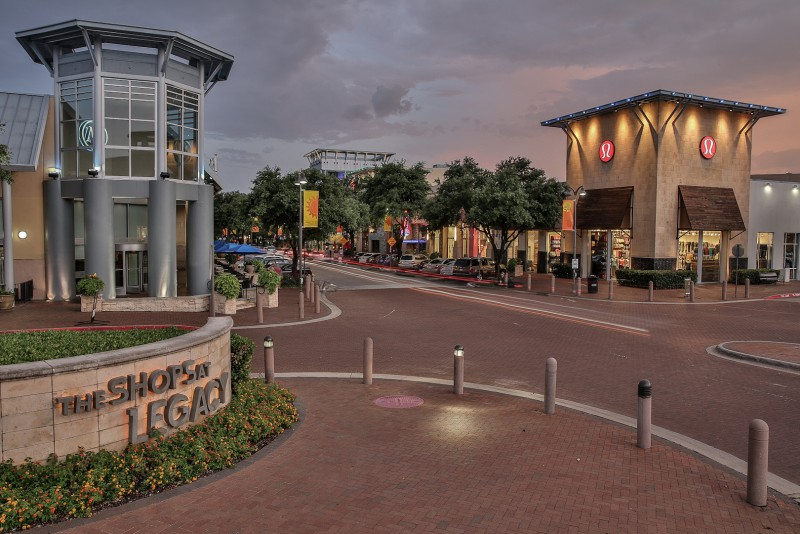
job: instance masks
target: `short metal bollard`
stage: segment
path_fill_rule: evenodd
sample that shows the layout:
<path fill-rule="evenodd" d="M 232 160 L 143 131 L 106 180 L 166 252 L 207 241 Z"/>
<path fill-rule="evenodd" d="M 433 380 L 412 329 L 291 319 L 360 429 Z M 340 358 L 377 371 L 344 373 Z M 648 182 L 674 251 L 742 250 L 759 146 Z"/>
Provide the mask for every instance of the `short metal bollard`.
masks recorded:
<path fill-rule="evenodd" d="M 272 336 L 266 336 L 263 341 L 264 351 L 265 382 L 266 384 L 274 383 L 275 379 L 274 358 L 274 344 Z"/>
<path fill-rule="evenodd" d="M 299 296 L 298 302 L 299 308 L 299 317 L 300 319 L 304 319 L 304 294 L 302 290 L 300 290 L 298 294 Z"/>
<path fill-rule="evenodd" d="M 366 385 L 371 385 L 373 377 L 373 342 L 372 338 L 368 337 L 364 339 L 363 354 L 363 383 Z"/>
<path fill-rule="evenodd" d="M 749 299 L 750 297 L 750 279 L 748 278 L 746 279 L 745 280 L 745 299 Z"/>
<path fill-rule="evenodd" d="M 557 365 L 557 361 L 555 358 L 549 357 L 546 362 L 545 393 L 545 414 L 554 414 L 556 405 L 555 397 L 556 393 Z"/>
<path fill-rule="evenodd" d="M 550 275 L 551 279 L 550 290 L 550 294 L 555 294 L 555 275 L 553 274 Z"/>
<path fill-rule="evenodd" d="M 311 284 L 311 276 L 312 275 L 308 274 L 304 277 L 304 284 L 305 298 L 308 299 L 310 298 Z"/>
<path fill-rule="evenodd" d="M 314 286 L 314 297 L 315 309 L 315 313 L 318 314 L 321 312 L 320 293 L 320 288 L 319 284 L 315 283 Z"/>
<path fill-rule="evenodd" d="M 654 300 L 654 286 L 653 281 L 649 281 L 648 284 L 648 302 L 653 302 Z"/>
<path fill-rule="evenodd" d="M 695 283 L 694 281 L 690 281 L 689 286 L 689 301 L 693 303 L 694 301 L 695 303 Z"/>
<path fill-rule="evenodd" d="M 575 292 L 577 296 L 581 296 L 581 278 L 577 276 L 575 280 L 576 284 L 575 288 L 576 286 Z"/>
<path fill-rule="evenodd" d="M 464 348 L 460 345 L 456 345 L 453 352 L 454 358 L 454 381 L 453 392 L 458 395 L 463 394 L 464 388 Z"/>
<path fill-rule="evenodd" d="M 727 281 L 723 279 L 722 284 L 722 301 L 727 301 L 728 299 L 728 292 Z"/>
<path fill-rule="evenodd" d="M 264 320 L 264 315 L 263 308 L 264 304 L 263 300 L 264 300 L 265 289 L 257 286 L 256 291 L 256 297 L 257 319 L 259 324 L 263 324 Z"/>
<path fill-rule="evenodd" d="M 613 300 L 613 279 L 609 279 L 608 282 L 608 300 Z"/>
<path fill-rule="evenodd" d="M 646 449 L 651 447 L 651 402 L 652 388 L 651 383 L 647 380 L 641 380 L 638 385 L 638 401 L 637 424 L 637 447 Z"/>
<path fill-rule="evenodd" d="M 767 423 L 759 419 L 754 419 L 749 426 L 748 456 L 747 473 L 747 495 L 746 499 L 749 504 L 762 507 L 767 505 L 769 427 Z"/>
<path fill-rule="evenodd" d="M 529 272 L 526 277 L 526 291 L 531 291 L 532 286 L 531 279 L 531 275 Z"/>

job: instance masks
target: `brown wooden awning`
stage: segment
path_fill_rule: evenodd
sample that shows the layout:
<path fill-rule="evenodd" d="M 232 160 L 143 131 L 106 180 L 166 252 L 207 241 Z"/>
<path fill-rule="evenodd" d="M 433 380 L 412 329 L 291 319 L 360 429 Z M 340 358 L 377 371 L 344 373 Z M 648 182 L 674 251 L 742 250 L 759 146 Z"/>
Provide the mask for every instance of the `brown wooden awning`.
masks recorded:
<path fill-rule="evenodd" d="M 578 198 L 577 212 L 577 229 L 600 230 L 632 229 L 632 220 L 631 216 L 633 187 L 619 187 L 587 190 L 586 195 Z"/>
<path fill-rule="evenodd" d="M 679 197 L 679 207 L 678 230 L 719 230 L 742 231 L 746 229 L 734 192 L 731 188 L 692 186 L 683 185 L 678 187 Z"/>

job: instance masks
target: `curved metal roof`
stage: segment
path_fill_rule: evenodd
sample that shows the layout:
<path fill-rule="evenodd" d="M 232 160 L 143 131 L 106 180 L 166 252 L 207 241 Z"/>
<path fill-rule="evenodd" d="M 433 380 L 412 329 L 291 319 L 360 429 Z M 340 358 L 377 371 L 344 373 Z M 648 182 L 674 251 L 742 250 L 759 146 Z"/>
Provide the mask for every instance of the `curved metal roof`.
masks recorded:
<path fill-rule="evenodd" d="M 226 80 L 233 64 L 233 56 L 176 31 L 155 29 L 124 25 L 74 20 L 23 31 L 16 32 L 16 38 L 35 63 L 45 64 L 52 71 L 54 51 L 58 47 L 72 51 L 89 47 L 95 37 L 99 37 L 104 43 L 152 48 L 161 47 L 169 49 L 170 54 L 190 61 L 207 63 L 205 83 Z"/>

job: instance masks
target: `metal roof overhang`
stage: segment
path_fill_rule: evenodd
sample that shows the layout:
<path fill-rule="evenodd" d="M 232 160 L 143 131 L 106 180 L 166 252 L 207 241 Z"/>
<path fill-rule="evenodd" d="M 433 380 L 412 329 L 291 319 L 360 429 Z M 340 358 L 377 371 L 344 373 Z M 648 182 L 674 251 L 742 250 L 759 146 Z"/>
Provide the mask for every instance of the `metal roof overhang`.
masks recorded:
<path fill-rule="evenodd" d="M 678 212 L 678 230 L 716 230 L 745 231 L 746 229 L 734 192 L 731 188 L 680 185 L 678 189 L 679 201 Z"/>
<path fill-rule="evenodd" d="M 227 79 L 233 63 L 233 56 L 186 36 L 180 32 L 78 20 L 65 22 L 15 33 L 17 40 L 26 51 L 34 62 L 46 64 L 52 70 L 54 50 L 57 46 L 67 50 L 75 50 L 88 47 L 87 37 L 99 37 L 103 42 L 122 45 L 154 48 L 158 46 L 165 48 L 172 42 L 170 53 L 185 60 L 203 62 L 207 63 L 205 84 Z"/>
<path fill-rule="evenodd" d="M 632 218 L 631 214 L 632 208 L 633 186 L 621 187 L 586 190 L 586 195 L 578 198 L 578 203 L 576 209 L 576 228 L 586 230 L 607 230 L 632 229 Z"/>
<path fill-rule="evenodd" d="M 710 97 L 688 93 L 660 89 L 565 115 L 541 122 L 541 126 L 557 127 L 562 128 L 571 123 L 622 109 L 634 107 L 644 103 L 659 101 L 698 106 L 744 113 L 755 115 L 762 117 L 786 113 L 786 109 L 743 102 L 739 101 Z"/>

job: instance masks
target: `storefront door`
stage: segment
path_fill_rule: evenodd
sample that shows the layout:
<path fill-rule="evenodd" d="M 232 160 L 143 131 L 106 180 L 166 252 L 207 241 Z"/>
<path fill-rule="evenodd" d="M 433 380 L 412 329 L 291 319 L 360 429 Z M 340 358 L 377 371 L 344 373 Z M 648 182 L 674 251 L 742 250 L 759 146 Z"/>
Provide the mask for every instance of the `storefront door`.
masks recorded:
<path fill-rule="evenodd" d="M 115 254 L 115 288 L 117 296 L 133 295 L 146 292 L 147 288 L 147 251 L 144 245 L 117 245 L 117 250 Z"/>

